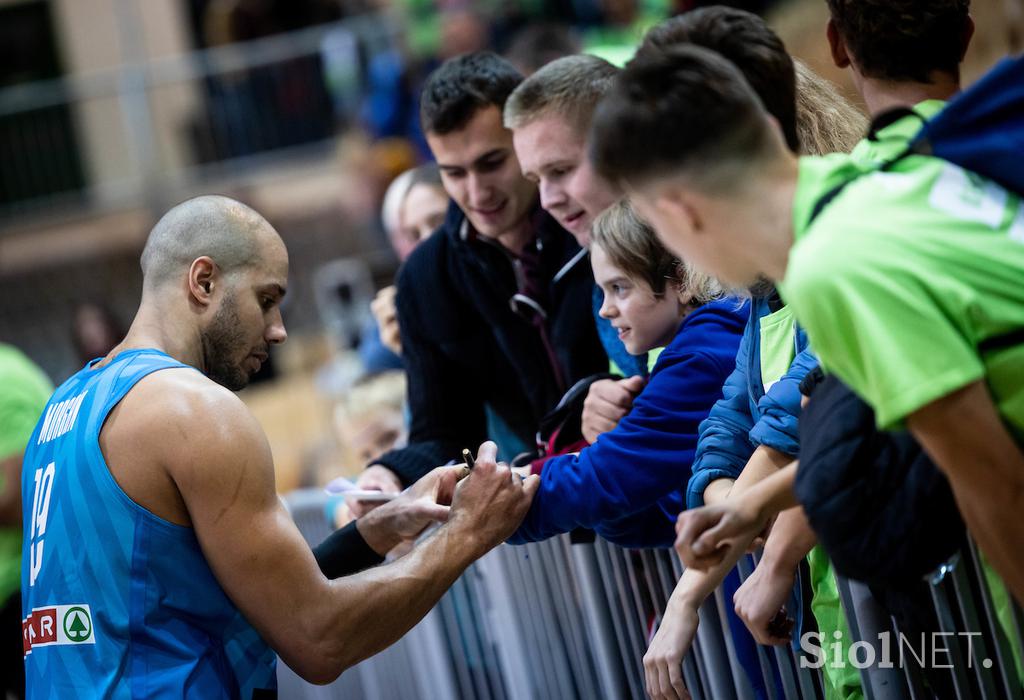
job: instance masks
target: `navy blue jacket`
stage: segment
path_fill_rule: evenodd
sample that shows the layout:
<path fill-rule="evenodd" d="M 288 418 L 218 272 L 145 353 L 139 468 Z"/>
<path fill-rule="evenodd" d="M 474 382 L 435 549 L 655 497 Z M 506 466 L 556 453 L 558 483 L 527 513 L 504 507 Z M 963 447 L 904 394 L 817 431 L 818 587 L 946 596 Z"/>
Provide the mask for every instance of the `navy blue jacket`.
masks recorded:
<path fill-rule="evenodd" d="M 798 418 L 800 413 L 799 383 L 808 372 L 819 364 L 810 348 L 805 331 L 797 326 L 793 337 L 794 357 L 788 372 L 765 392 L 761 376 L 760 337 L 760 320 L 771 313 L 768 298 L 755 298 L 750 306 L 751 311 L 736 358 L 735 368 L 726 381 L 722 396 L 700 427 L 700 438 L 687 491 L 687 508 L 704 506 L 703 492 L 712 481 L 722 478 L 737 478 L 757 446 L 765 445 L 795 458 L 799 450 Z"/>
<path fill-rule="evenodd" d="M 646 385 L 629 412 L 617 426 L 576 455 L 565 455 L 547 460 L 541 474 L 541 484 L 525 520 L 510 541 L 517 543 L 540 540 L 581 527 L 592 529 L 609 541 L 632 547 L 669 546 L 674 538 L 674 521 L 683 507 L 683 494 L 696 448 L 698 427 L 721 394 L 722 383 L 735 366 L 735 359 L 748 309 L 732 297 L 704 305 L 686 317 L 670 344 L 663 350 Z"/>
<path fill-rule="evenodd" d="M 416 248 L 401 269 L 398 279 L 396 304 L 408 384 L 408 403 L 411 416 L 409 446 L 383 454 L 372 462 L 392 469 L 407 486 L 435 467 L 460 458 L 462 448 L 476 449 L 488 436 L 488 409 L 521 444 L 532 445 L 538 424 L 572 383 L 607 369 L 609 362 L 600 344 L 591 311 L 594 281 L 588 255 L 556 221 L 538 207 L 532 218 L 537 237 L 538 274 L 543 284 L 544 325 L 551 353 L 534 322 L 512 310 L 509 302 L 518 289 L 514 259 L 497 243 L 471 235 L 462 212 L 453 202 L 440 229 Z"/>

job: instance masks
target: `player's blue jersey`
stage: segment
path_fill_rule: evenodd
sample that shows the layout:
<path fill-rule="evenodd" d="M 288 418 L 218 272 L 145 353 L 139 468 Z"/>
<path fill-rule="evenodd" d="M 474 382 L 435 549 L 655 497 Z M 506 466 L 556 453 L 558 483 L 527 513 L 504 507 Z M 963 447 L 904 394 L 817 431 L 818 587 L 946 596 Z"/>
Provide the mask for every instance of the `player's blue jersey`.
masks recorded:
<path fill-rule="evenodd" d="M 23 469 L 24 543 L 22 570 L 22 601 L 27 693 L 29 699 L 68 698 L 276 698 L 275 656 L 222 590 L 203 555 L 193 530 L 161 519 L 131 500 L 112 477 L 99 446 L 99 433 L 109 413 L 140 379 L 162 369 L 188 367 L 155 350 L 128 350 L 101 369 L 84 368 L 59 387 L 47 405 L 26 450 Z M 157 423 L 152 431 L 167 429 Z"/>

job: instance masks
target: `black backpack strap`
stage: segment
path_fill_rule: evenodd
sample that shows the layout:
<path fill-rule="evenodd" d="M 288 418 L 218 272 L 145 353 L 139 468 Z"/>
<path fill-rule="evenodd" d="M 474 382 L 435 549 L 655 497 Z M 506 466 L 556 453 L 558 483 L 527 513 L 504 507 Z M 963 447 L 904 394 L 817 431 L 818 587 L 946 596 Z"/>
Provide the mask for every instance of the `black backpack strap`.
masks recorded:
<path fill-rule="evenodd" d="M 980 353 L 984 354 L 1001 350 L 1021 345 L 1024 345 L 1024 328 L 991 337 L 979 343 L 978 346 Z"/>
<path fill-rule="evenodd" d="M 808 221 L 808 227 L 822 212 L 845 188 L 849 183 L 854 181 L 855 178 L 841 183 L 834 187 L 823 195 L 816 203 Z"/>
<path fill-rule="evenodd" d="M 868 138 L 873 141 L 878 141 L 878 132 L 899 121 L 905 117 L 915 117 L 924 124 L 927 120 L 926 118 L 911 108 L 903 107 L 896 107 L 881 113 L 874 118 L 869 126 Z"/>
<path fill-rule="evenodd" d="M 539 432 L 546 440 L 554 429 L 560 426 L 576 409 L 580 408 L 588 393 L 591 385 L 597 381 L 607 379 L 620 379 L 620 375 L 609 373 L 598 373 L 578 380 L 563 396 L 555 407 L 540 420 Z"/>
<path fill-rule="evenodd" d="M 924 125 L 928 119 L 912 109 L 904 107 L 898 107 L 883 112 L 873 119 L 870 126 L 867 138 L 873 141 L 878 141 L 878 133 L 887 127 L 908 116 L 918 118 Z M 808 221 L 808 225 L 815 220 L 828 205 L 844 190 L 847 185 L 857 179 L 856 177 L 837 185 L 823 195 L 816 203 Z M 916 138 L 907 148 L 895 157 L 884 163 L 872 172 L 882 172 L 890 170 L 893 166 L 907 156 L 915 152 Z"/>

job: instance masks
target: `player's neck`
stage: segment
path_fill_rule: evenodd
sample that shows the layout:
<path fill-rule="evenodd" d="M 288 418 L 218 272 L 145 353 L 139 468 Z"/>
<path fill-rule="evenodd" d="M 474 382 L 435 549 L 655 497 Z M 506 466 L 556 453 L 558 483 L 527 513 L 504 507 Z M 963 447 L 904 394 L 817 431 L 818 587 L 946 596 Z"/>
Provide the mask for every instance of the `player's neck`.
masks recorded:
<path fill-rule="evenodd" d="M 156 349 L 185 364 L 204 370 L 201 346 L 198 333 L 193 329 L 182 327 L 170 320 L 172 315 L 148 306 L 144 303 L 140 308 L 125 338 L 96 366 L 101 367 L 122 352 L 128 350 L 146 348 Z"/>

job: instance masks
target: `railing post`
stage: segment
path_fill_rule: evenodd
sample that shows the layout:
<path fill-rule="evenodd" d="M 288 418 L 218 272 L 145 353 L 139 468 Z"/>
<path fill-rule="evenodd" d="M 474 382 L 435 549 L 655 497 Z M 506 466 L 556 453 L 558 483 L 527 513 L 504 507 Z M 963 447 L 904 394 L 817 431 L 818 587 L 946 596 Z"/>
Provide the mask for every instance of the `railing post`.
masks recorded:
<path fill-rule="evenodd" d="M 875 642 L 880 639 L 881 634 L 893 635 L 889 619 L 864 584 L 835 575 L 837 585 L 850 632 L 855 642 L 863 641 L 875 648 Z M 905 700 L 909 697 L 903 674 L 896 668 L 883 668 L 873 663 L 870 667 L 860 669 L 862 686 L 867 700 Z"/>

